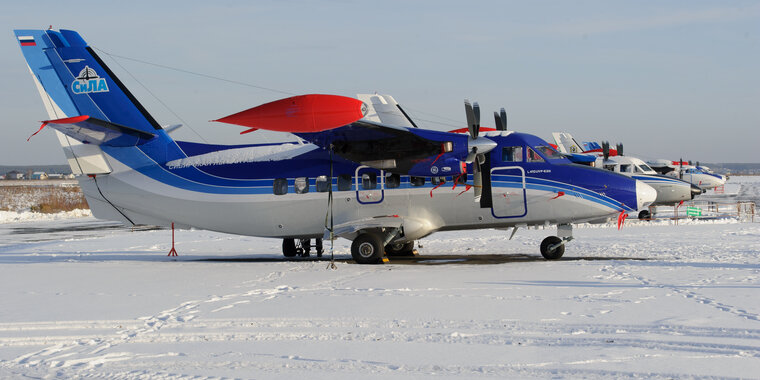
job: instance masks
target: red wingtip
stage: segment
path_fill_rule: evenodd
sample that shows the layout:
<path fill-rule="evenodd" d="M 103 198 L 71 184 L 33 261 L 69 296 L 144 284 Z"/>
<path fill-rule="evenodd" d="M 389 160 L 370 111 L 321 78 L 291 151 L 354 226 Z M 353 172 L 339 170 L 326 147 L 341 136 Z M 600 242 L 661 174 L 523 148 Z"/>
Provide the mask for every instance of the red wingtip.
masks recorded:
<path fill-rule="evenodd" d="M 363 102 L 358 99 L 335 95 L 311 94 L 291 97 L 271 102 L 221 118 L 215 121 L 259 129 L 263 129 L 286 132 L 317 132 L 336 128 L 359 120 L 366 114 L 367 110 Z"/>
<path fill-rule="evenodd" d="M 80 116 L 51 120 L 42 121 L 40 128 L 27 139 L 27 143 L 34 136 L 40 132 L 46 126 L 50 123 L 59 124 L 70 124 L 80 122 L 89 119 L 89 115 L 80 115 Z"/>

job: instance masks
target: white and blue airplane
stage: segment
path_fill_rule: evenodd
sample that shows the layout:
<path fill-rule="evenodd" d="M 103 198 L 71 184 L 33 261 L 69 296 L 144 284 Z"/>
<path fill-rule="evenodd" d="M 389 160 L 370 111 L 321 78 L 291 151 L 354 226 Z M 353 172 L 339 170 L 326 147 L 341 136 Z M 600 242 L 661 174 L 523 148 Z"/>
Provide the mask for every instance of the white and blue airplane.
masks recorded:
<path fill-rule="evenodd" d="M 702 193 L 702 189 L 690 183 L 671 176 L 660 175 L 642 160 L 631 156 L 623 156 L 623 144 L 618 144 L 615 149 L 611 149 L 608 143 L 599 144 L 595 143 L 585 143 L 586 150 L 567 132 L 553 132 L 552 135 L 558 150 L 571 155 L 569 160 L 580 163 L 579 156 L 588 155 L 595 158 L 592 162 L 596 167 L 625 175 L 644 182 L 653 187 L 657 192 L 657 197 L 650 205 L 672 205 L 685 201 L 691 200 L 696 196 Z M 652 217 L 650 210 L 640 210 L 638 215 L 639 219 L 648 219 Z"/>
<path fill-rule="evenodd" d="M 566 242 L 572 239 L 572 223 L 604 220 L 645 207 L 656 199 L 656 191 L 645 183 L 619 174 L 571 163 L 543 140 L 530 134 L 501 131 L 479 134 L 479 108 L 466 104 L 469 135 L 383 123 L 369 117 L 371 104 L 352 98 L 329 95 L 305 95 L 279 100 L 218 120 L 250 127 L 295 133 L 303 142 L 272 144 L 216 145 L 174 140 L 75 31 L 65 30 L 15 30 L 15 34 L 50 119 L 41 124 L 54 129 L 95 217 L 136 225 L 180 225 L 235 234 L 283 239 L 283 255 L 295 256 L 299 239 L 342 238 L 352 240 L 351 255 L 359 263 L 380 263 L 386 254 L 410 254 L 414 241 L 438 231 L 514 227 L 556 224 L 558 233 L 543 240 L 539 249 L 546 259 L 558 259 L 564 252 Z"/>
<path fill-rule="evenodd" d="M 685 162 L 682 160 L 674 161 L 661 159 L 648 162 L 655 172 L 656 171 L 670 177 L 679 178 L 695 185 L 706 191 L 724 185 L 727 180 L 726 176 L 714 172 L 707 167 L 698 164 L 694 165 L 690 162 Z"/>

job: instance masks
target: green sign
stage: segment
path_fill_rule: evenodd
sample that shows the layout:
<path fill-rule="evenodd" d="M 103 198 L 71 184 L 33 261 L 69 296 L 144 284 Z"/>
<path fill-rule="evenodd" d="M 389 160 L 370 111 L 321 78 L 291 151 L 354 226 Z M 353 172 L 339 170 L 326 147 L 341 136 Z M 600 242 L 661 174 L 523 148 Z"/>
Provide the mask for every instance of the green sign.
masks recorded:
<path fill-rule="evenodd" d="M 700 217 L 702 216 L 702 212 L 701 208 L 688 206 L 690 207 L 687 207 L 686 212 L 687 216 Z"/>

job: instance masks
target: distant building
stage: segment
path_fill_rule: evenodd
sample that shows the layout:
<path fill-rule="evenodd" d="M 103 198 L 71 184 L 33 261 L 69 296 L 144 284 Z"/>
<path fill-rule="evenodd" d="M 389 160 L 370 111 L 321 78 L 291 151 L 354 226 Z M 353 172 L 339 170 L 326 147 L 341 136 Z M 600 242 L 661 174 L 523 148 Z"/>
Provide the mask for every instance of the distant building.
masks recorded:
<path fill-rule="evenodd" d="M 72 173 L 70 173 L 66 175 L 63 177 L 66 179 L 76 179 L 76 176 Z"/>
<path fill-rule="evenodd" d="M 14 170 L 7 173 L 6 172 L 5 178 L 8 180 L 23 180 L 24 178 L 24 174 L 20 172 Z"/>
<path fill-rule="evenodd" d="M 51 173 L 49 174 L 48 175 L 48 179 L 62 179 L 64 178 L 64 174 L 58 173 Z"/>
<path fill-rule="evenodd" d="M 37 171 L 39 172 L 33 172 L 31 176 L 31 179 L 34 180 L 44 180 L 48 179 L 48 174 L 44 172 L 41 172 Z"/>

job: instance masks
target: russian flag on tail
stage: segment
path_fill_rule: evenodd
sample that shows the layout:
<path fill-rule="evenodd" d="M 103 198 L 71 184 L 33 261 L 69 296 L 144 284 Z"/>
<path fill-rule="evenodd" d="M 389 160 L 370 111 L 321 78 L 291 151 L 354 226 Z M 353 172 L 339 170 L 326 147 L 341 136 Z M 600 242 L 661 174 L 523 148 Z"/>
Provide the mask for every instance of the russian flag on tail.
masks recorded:
<path fill-rule="evenodd" d="M 22 47 L 23 46 L 36 46 L 33 36 L 18 36 L 18 39 Z"/>

